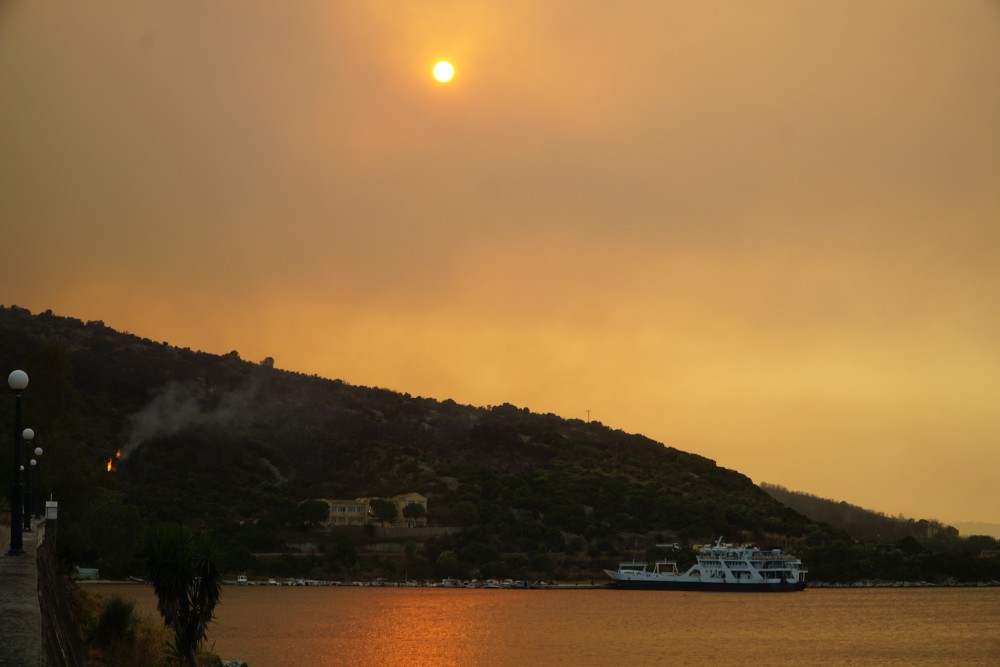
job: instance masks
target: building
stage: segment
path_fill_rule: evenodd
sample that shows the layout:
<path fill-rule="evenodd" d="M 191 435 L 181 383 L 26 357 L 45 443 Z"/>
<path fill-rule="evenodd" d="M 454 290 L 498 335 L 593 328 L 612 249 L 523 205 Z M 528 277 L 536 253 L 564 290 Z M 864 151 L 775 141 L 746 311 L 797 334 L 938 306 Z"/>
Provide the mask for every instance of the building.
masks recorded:
<path fill-rule="evenodd" d="M 323 499 L 330 507 L 329 519 L 326 525 L 331 527 L 348 526 L 362 526 L 367 523 L 376 521 L 374 513 L 371 508 L 370 503 L 373 498 L 358 498 L 353 500 L 333 499 Z M 411 492 L 384 499 L 396 505 L 397 515 L 395 520 L 386 522 L 386 527 L 426 527 L 427 498 L 421 494 Z M 423 517 L 406 517 L 403 510 L 411 504 L 423 507 Z"/>
<path fill-rule="evenodd" d="M 328 523 L 329 526 L 364 526 L 368 521 L 369 507 L 366 499 L 343 500 L 339 499 L 323 499 L 330 506 L 330 513 Z"/>

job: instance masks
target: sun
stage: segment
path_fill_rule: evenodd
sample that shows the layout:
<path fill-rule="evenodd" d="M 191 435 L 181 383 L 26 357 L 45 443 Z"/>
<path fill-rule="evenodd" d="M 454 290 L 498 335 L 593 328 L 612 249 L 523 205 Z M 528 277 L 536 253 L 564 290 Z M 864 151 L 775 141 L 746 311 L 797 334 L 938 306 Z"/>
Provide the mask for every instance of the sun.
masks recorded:
<path fill-rule="evenodd" d="M 439 82 L 444 83 L 451 81 L 454 75 L 454 68 L 448 61 L 441 61 L 436 63 L 433 69 L 434 78 Z"/>

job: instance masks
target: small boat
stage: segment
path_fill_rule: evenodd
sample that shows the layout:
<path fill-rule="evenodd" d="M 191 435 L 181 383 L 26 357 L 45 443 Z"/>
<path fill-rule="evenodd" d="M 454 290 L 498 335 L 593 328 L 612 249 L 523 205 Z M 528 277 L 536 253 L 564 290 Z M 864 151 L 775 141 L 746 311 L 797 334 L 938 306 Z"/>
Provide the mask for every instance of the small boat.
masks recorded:
<path fill-rule="evenodd" d="M 245 574 L 241 574 L 237 576 L 236 581 L 236 585 L 246 585 L 248 584 L 248 580 L 246 575 Z"/>
<path fill-rule="evenodd" d="M 697 550 L 696 563 L 683 573 L 679 572 L 676 561 L 662 560 L 654 563 L 651 570 L 645 561 L 621 562 L 617 571 L 605 570 L 614 582 L 615 588 L 632 589 L 719 591 L 800 591 L 806 587 L 806 570 L 799 559 L 783 553 L 780 549 L 764 551 L 753 545 L 734 545 L 726 542 L 720 537 L 715 544 L 706 545 Z"/>

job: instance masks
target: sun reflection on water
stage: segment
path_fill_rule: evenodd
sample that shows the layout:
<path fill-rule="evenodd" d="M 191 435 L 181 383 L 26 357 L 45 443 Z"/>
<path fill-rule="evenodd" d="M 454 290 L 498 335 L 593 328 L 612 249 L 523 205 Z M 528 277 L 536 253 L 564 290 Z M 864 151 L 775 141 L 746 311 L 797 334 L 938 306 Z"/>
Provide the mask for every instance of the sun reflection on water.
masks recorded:
<path fill-rule="evenodd" d="M 225 587 L 217 622 L 210 625 L 208 643 L 223 659 L 242 659 L 253 667 L 501 667 L 532 665 L 552 667 L 722 663 L 761 664 L 783 667 L 806 665 L 889 664 L 928 667 L 945 664 L 995 665 L 1000 644 L 995 629 L 1000 626 L 1000 589 L 831 589 L 779 595 L 675 593 L 594 590 L 546 591 L 378 588 Z M 142 586 L 100 586 L 96 593 L 134 598 L 141 614 L 158 620 L 152 589 Z"/>
<path fill-rule="evenodd" d="M 449 597 L 442 598 L 439 591 L 415 591 L 400 598 L 397 590 L 384 600 L 372 599 L 380 609 L 373 615 L 370 606 L 366 613 L 367 623 L 357 628 L 357 636 L 339 648 L 346 649 L 352 658 L 343 663 L 326 663 L 322 664 L 389 665 L 439 665 L 443 667 L 460 667 L 483 664 L 483 652 L 489 650 L 491 614 L 502 601 L 472 592 L 459 591 L 457 595 L 450 591 L 443 592 Z M 369 590 L 366 597 L 373 598 Z"/>

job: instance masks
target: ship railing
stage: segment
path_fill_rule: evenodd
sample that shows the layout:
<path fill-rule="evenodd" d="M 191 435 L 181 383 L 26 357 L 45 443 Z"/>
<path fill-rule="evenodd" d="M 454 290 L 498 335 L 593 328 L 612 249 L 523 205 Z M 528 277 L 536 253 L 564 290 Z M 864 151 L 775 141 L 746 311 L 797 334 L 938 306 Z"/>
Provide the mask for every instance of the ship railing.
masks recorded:
<path fill-rule="evenodd" d="M 788 562 L 798 560 L 796 557 L 778 552 L 779 553 L 767 552 L 759 552 L 751 554 L 750 559 L 756 561 L 781 561 Z"/>
<path fill-rule="evenodd" d="M 642 570 L 646 569 L 647 565 L 647 561 L 631 561 L 627 562 L 619 562 L 619 569 L 631 569 Z"/>

